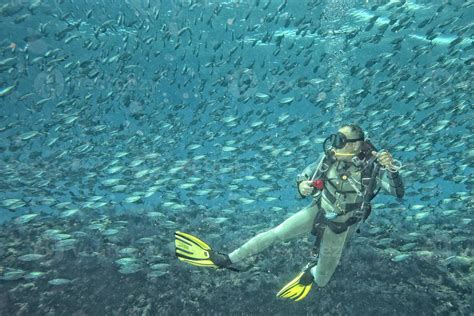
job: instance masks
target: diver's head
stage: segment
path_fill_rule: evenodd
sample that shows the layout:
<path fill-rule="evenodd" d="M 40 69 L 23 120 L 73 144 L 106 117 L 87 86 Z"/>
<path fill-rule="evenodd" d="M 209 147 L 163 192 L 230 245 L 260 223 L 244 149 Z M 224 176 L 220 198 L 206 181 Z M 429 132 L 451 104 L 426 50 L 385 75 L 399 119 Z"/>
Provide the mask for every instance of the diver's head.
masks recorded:
<path fill-rule="evenodd" d="M 335 137 L 338 138 L 335 144 L 341 144 L 338 146 L 333 146 L 333 155 L 335 159 L 345 161 L 351 161 L 353 157 L 357 155 L 361 152 L 364 139 L 364 133 L 361 127 L 357 125 L 353 124 L 342 125 Z"/>

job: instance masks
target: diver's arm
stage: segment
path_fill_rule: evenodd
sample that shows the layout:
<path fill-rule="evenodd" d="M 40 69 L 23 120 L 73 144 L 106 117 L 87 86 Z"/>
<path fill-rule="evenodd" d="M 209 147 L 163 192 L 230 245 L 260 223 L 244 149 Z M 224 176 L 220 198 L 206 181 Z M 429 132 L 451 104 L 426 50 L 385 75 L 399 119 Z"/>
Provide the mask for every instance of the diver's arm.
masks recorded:
<path fill-rule="evenodd" d="M 300 190 L 300 184 L 303 180 L 304 181 L 310 180 L 316 170 L 318 163 L 319 162 L 314 162 L 306 167 L 301 173 L 297 175 L 296 182 L 297 189 L 299 194 L 300 194 L 301 198 L 305 198 L 306 196 L 301 193 Z"/>
<path fill-rule="evenodd" d="M 377 177 L 377 186 L 382 188 L 386 192 L 398 198 L 402 198 L 404 195 L 404 186 L 399 172 L 391 172 L 387 170 L 380 170 L 379 174 Z"/>

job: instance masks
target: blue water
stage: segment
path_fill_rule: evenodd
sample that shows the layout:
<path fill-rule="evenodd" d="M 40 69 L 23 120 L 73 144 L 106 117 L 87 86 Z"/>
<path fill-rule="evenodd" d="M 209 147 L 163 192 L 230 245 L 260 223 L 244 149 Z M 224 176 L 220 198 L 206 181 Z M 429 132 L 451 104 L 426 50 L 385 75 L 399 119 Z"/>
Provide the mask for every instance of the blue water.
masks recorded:
<path fill-rule="evenodd" d="M 0 9 L 0 172 L 0 221 L 2 225 L 0 253 L 0 314 L 209 314 L 415 314 L 468 314 L 472 307 L 473 256 L 472 251 L 472 82 L 474 2 L 470 1 L 278 1 L 138 0 L 120 1 L 20 0 L 4 1 Z M 195 234 L 221 250 L 230 252 L 257 233 L 273 228 L 310 202 L 299 198 L 295 185 L 296 174 L 320 156 L 323 140 L 346 122 L 360 125 L 378 149 L 385 149 L 401 162 L 406 194 L 403 200 L 379 193 L 371 217 L 354 238 L 330 284 L 297 304 L 276 299 L 275 292 L 305 265 L 313 236 L 270 247 L 251 261 L 252 271 L 238 274 L 189 267 L 175 258 L 173 236 L 175 229 Z M 117 261 L 123 248 L 135 248 L 136 271 L 124 273 Z M 76 240 L 73 247 L 62 249 L 46 231 L 54 228 Z M 46 256 L 38 261 L 24 261 L 17 258 L 35 252 Z M 152 275 L 154 263 L 168 264 L 159 275 Z M 402 263 L 391 260 L 398 253 L 410 255 Z M 70 280 L 61 286 L 47 283 L 58 278 Z M 39 278 L 26 277 L 32 270 L 46 273 Z M 410 250 L 400 250 L 409 242 L 417 244 Z M 103 183 L 114 178 L 120 187 Z M 28 222 L 26 214 L 40 214 Z M 257 193 L 260 187 L 270 187 L 263 193 Z M 9 275 L 17 270 L 18 278 Z"/>

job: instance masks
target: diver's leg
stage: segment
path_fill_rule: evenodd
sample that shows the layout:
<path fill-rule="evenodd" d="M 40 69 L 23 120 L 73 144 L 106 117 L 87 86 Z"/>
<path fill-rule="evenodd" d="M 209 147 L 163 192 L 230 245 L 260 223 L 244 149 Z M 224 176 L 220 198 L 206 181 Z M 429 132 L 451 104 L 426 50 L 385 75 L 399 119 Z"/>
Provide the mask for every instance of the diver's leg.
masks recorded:
<path fill-rule="evenodd" d="M 357 224 L 351 226 L 344 232 L 340 234 L 336 234 L 327 227 L 324 232 L 320 248 L 318 263 L 311 271 L 315 279 L 314 280 L 319 287 L 324 287 L 329 281 L 337 267 L 343 250 L 348 240 L 356 228 Z"/>
<path fill-rule="evenodd" d="M 238 262 L 249 256 L 254 255 L 264 250 L 276 241 L 285 241 L 302 235 L 310 232 L 312 227 L 314 218 L 318 210 L 319 210 L 317 204 L 313 202 L 309 205 L 287 219 L 282 223 L 274 228 L 256 235 L 240 247 L 228 255 L 232 263 Z"/>

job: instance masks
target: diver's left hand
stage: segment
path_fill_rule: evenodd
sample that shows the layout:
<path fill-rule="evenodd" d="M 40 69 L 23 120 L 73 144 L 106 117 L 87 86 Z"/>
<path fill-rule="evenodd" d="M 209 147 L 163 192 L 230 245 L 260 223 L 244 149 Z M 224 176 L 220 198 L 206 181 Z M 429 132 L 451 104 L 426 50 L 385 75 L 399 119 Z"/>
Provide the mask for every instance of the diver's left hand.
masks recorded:
<path fill-rule="evenodd" d="M 372 155 L 377 156 L 378 154 L 377 160 L 379 164 L 383 167 L 391 167 L 393 164 L 393 158 L 389 152 L 388 151 L 384 151 L 380 153 L 380 154 L 375 151 L 372 151 Z"/>

